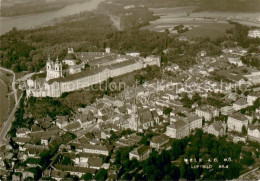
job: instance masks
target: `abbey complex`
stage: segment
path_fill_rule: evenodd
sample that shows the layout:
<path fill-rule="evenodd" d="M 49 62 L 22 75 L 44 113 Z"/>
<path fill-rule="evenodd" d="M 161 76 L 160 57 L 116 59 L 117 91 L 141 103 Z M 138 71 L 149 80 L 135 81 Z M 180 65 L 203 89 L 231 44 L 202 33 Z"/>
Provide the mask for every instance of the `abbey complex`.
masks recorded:
<path fill-rule="evenodd" d="M 160 66 L 160 57 L 152 55 L 145 58 L 141 57 L 139 53 L 129 53 L 125 55 L 121 55 L 110 52 L 110 48 L 106 48 L 105 52 L 74 52 L 72 48 L 69 48 L 64 60 L 60 61 L 58 58 L 54 61 L 49 57 L 46 64 L 46 71 L 43 71 L 34 75 L 29 79 L 27 81 L 27 89 L 26 87 L 27 96 L 40 97 L 59 97 L 65 92 L 69 92 L 77 90 L 88 87 L 94 84 L 102 82 L 106 80 L 110 77 L 114 77 L 118 76 L 140 69 L 144 68 L 148 65 L 155 65 Z"/>

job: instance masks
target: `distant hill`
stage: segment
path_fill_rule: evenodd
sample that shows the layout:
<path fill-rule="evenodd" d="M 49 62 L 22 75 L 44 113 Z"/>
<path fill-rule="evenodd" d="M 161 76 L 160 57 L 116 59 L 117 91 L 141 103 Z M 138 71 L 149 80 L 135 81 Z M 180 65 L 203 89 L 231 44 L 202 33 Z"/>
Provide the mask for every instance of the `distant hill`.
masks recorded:
<path fill-rule="evenodd" d="M 260 0 L 111 0 L 114 2 L 126 4 L 143 5 L 147 6 L 151 8 L 175 7 L 182 6 L 195 6 L 199 7 L 195 10 L 200 11 L 236 11 L 247 12 L 251 11 L 260 12 Z"/>

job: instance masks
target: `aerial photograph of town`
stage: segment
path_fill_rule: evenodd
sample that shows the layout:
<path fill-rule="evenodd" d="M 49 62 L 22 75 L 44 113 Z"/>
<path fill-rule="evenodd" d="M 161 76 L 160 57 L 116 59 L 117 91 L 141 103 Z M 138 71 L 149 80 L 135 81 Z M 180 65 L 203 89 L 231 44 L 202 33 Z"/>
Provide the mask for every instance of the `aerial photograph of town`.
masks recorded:
<path fill-rule="evenodd" d="M 260 181 L 260 0 L 0 0 L 0 181 L 87 181 L 103 181 L 130 180 L 134 181 L 207 180 Z"/>

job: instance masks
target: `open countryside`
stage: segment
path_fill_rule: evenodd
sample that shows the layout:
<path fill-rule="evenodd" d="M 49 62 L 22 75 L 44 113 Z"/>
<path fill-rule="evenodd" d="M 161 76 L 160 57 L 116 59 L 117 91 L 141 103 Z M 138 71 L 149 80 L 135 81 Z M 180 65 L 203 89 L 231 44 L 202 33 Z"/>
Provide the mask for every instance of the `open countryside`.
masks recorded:
<path fill-rule="evenodd" d="M 228 20 L 239 22 L 239 23 L 253 26 L 260 27 L 260 12 L 248 12 L 244 13 L 238 12 L 211 12 L 207 11 L 199 12 L 193 12 L 197 7 L 178 7 L 174 8 L 149 8 L 153 11 L 154 15 L 160 16 L 160 19 L 155 20 L 150 22 L 150 25 L 141 28 L 146 29 L 154 31 L 161 32 L 165 31 L 165 29 L 171 29 L 175 26 L 182 24 L 191 30 L 182 34 L 191 38 L 202 37 L 217 38 L 225 35 L 226 30 L 232 27 L 228 22 Z"/>

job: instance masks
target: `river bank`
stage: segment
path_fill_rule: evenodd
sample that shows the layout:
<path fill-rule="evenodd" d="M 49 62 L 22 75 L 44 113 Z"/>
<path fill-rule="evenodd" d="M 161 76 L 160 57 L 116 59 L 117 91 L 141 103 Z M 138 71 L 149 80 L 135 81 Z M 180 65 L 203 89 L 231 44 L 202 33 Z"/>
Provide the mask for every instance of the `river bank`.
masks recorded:
<path fill-rule="evenodd" d="M 78 3 L 70 5 L 58 10 L 47 12 L 35 14 L 20 16 L 4 18 L 0 18 L 0 25 L 1 23 L 0 31 L 0 35 L 2 35 L 7 32 L 11 30 L 14 26 L 18 29 L 25 29 L 38 26 L 50 21 L 54 19 L 54 18 L 58 18 L 75 14 L 77 14 L 83 11 L 90 11 L 97 8 L 98 4 L 102 2 L 104 0 L 89 0 L 89 1 L 82 3 Z"/>

